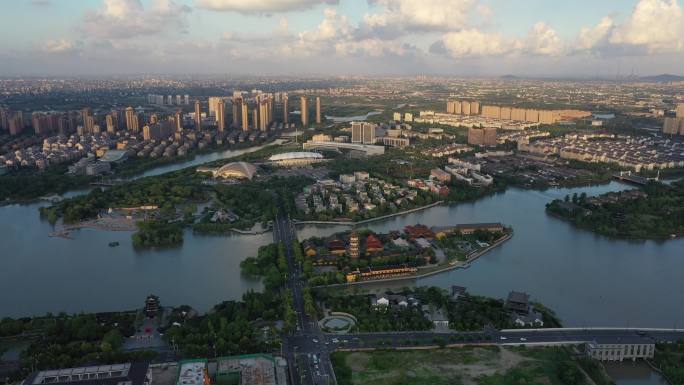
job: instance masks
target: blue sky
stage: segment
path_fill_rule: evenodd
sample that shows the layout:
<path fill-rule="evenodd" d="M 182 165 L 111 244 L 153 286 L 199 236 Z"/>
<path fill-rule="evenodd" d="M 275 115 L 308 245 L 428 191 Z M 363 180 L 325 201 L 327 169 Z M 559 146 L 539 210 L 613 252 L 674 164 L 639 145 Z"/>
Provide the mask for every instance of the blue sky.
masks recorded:
<path fill-rule="evenodd" d="M 510 74 L 548 76 L 604 76 L 633 71 L 640 74 L 678 72 L 684 55 L 684 13 L 679 0 L 577 0 L 570 2 L 542 0 L 138 0 L 1 0 L 4 22 L 0 24 L 0 75 L 185 73 L 294 75 L 355 74 L 435 74 L 461 76 Z"/>

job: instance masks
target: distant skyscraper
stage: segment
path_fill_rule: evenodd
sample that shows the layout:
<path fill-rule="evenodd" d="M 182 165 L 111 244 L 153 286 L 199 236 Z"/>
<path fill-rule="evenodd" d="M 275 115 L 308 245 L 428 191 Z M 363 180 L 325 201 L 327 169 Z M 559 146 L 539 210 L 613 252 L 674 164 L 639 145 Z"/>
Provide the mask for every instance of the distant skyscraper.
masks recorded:
<path fill-rule="evenodd" d="M 216 117 L 218 131 L 224 131 L 225 129 L 225 101 L 222 99 L 220 99 L 217 106 Z"/>
<path fill-rule="evenodd" d="M 174 120 L 176 127 L 176 131 L 181 132 L 183 129 L 183 117 L 182 110 L 178 109 L 175 114 L 174 119 Z"/>
<path fill-rule="evenodd" d="M 82 122 L 86 132 L 91 133 L 92 131 L 93 125 L 95 124 L 95 120 L 93 119 L 88 119 L 93 116 L 91 107 L 86 107 L 81 110 Z"/>
<path fill-rule="evenodd" d="M 161 122 L 161 123 L 146 125 L 143 128 L 143 140 L 153 140 L 158 141 L 167 138 L 172 135 L 175 129 L 175 124 L 169 121 Z"/>
<path fill-rule="evenodd" d="M 270 105 L 267 100 L 262 100 L 259 104 L 259 131 L 267 131 L 270 121 Z"/>
<path fill-rule="evenodd" d="M 249 120 L 248 113 L 248 106 L 247 102 L 243 99 L 240 100 L 241 118 L 241 126 L 243 131 L 249 131 L 249 127 L 248 120 Z"/>
<path fill-rule="evenodd" d="M 85 129 L 87 133 L 93 133 L 94 131 L 94 127 L 96 124 L 96 122 L 94 116 L 90 115 L 92 116 L 87 116 L 85 120 Z"/>
<path fill-rule="evenodd" d="M 258 130 L 259 128 L 258 106 L 259 105 L 255 105 L 252 112 L 253 128 L 253 129 Z"/>
<path fill-rule="evenodd" d="M 485 146 L 497 146 L 497 130 L 495 127 L 475 128 L 471 127 L 468 131 L 468 144 L 474 145 Z"/>
<path fill-rule="evenodd" d="M 181 105 L 182 103 L 182 99 L 181 95 L 176 95 L 176 105 Z"/>
<path fill-rule="evenodd" d="M 241 98 L 232 97 L 231 101 L 232 107 L 232 126 L 233 128 L 237 128 L 239 124 L 240 120 L 240 104 Z"/>
<path fill-rule="evenodd" d="M 301 95 L 300 100 L 300 104 L 301 120 L 302 126 L 306 127 L 309 123 L 309 118 L 308 101 L 306 97 Z"/>
<path fill-rule="evenodd" d="M 0 106 L 0 130 L 8 130 L 9 128 L 10 111 L 8 107 Z"/>
<path fill-rule="evenodd" d="M 376 128 L 376 124 L 365 122 L 352 122 L 352 138 L 351 143 L 374 144 L 376 140 L 375 132 Z"/>
<path fill-rule="evenodd" d="M 111 114 L 107 114 L 106 117 L 106 128 L 108 133 L 115 133 L 118 129 L 118 119 L 116 115 Z"/>
<path fill-rule="evenodd" d="M 225 99 L 222 97 L 209 97 L 208 100 L 208 106 L 209 116 L 216 116 L 216 111 L 218 107 L 218 103 L 219 101 Z"/>
<path fill-rule="evenodd" d="M 321 123 L 321 104 L 320 97 L 317 96 L 315 100 L 316 102 L 316 123 L 319 124 Z"/>
<path fill-rule="evenodd" d="M 196 130 L 200 130 L 201 128 L 201 105 L 199 100 L 196 100 L 194 105 L 195 121 L 195 126 Z"/>
<path fill-rule="evenodd" d="M 189 105 L 190 104 L 189 99 L 189 95 L 185 94 L 183 98 L 184 98 L 184 103 L 185 105 Z"/>
<path fill-rule="evenodd" d="M 288 97 L 286 93 L 282 98 L 283 108 L 283 123 L 289 123 L 289 112 Z"/>
<path fill-rule="evenodd" d="M 127 107 L 125 111 L 126 125 L 127 130 L 132 131 L 139 131 L 139 119 L 137 114 L 134 108 L 132 107 Z"/>
<path fill-rule="evenodd" d="M 681 103 L 680 105 L 679 103 L 676 109 L 676 117 L 679 118 L 684 118 L 684 103 Z"/>

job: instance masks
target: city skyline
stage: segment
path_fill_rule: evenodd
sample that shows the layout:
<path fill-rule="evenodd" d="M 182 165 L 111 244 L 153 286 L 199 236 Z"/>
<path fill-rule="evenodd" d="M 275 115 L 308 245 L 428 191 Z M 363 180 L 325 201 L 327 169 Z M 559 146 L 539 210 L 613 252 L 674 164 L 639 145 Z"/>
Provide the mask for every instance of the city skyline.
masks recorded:
<path fill-rule="evenodd" d="M 529 1 L 523 6 L 502 0 L 373 0 L 297 0 L 246 2 L 231 0 L 93 0 L 75 1 L 25 0 L 3 7 L 8 20 L 0 28 L 5 38 L 0 45 L 1 76 L 34 75 L 176 74 L 285 75 L 406 75 L 495 76 L 510 74 L 521 76 L 604 77 L 669 73 L 683 75 L 677 66 L 684 57 L 684 12 L 680 0 L 639 0 L 592 3 L 585 1 L 561 4 L 538 0 Z M 32 23 L 21 22 L 31 17 Z"/>

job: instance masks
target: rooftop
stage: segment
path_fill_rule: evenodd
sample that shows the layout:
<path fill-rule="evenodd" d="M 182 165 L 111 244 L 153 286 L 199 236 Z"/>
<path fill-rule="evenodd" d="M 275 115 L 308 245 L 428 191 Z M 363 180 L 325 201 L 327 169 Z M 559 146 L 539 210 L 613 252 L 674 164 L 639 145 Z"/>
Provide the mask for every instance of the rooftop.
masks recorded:
<path fill-rule="evenodd" d="M 144 363 L 125 363 L 121 364 L 81 367 L 40 371 L 28 377 L 24 382 L 25 385 L 54 384 L 103 385 L 142 385 L 145 381 L 147 374 L 148 364 Z"/>
<path fill-rule="evenodd" d="M 284 153 L 272 155 L 269 159 L 271 161 L 282 161 L 287 160 L 307 158 L 316 159 L 322 159 L 323 155 L 319 153 L 313 152 L 287 152 L 289 153 Z"/>

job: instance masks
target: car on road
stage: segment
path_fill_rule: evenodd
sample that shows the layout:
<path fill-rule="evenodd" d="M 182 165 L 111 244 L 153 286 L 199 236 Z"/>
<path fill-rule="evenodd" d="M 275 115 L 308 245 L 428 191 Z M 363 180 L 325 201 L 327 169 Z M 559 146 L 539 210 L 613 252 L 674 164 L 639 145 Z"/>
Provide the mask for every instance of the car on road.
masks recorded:
<path fill-rule="evenodd" d="M 507 340 L 507 337 L 503 336 L 500 336 L 500 340 Z"/>
<path fill-rule="evenodd" d="M 318 339 L 314 338 L 311 340 L 315 343 L 318 343 L 319 342 Z"/>
<path fill-rule="evenodd" d="M 527 341 L 527 339 L 523 337 L 522 338 L 521 336 L 520 341 Z"/>

